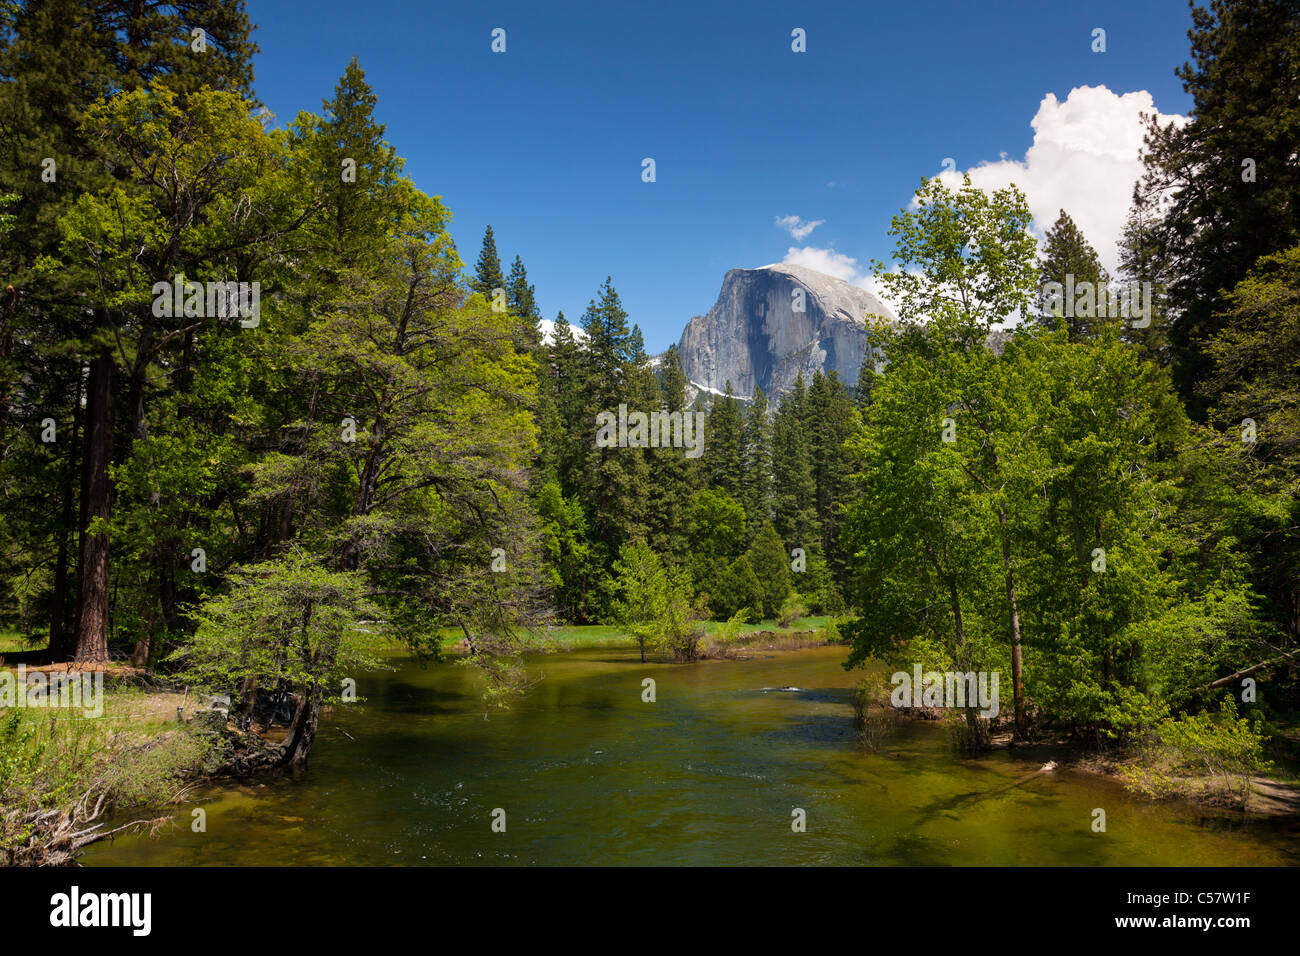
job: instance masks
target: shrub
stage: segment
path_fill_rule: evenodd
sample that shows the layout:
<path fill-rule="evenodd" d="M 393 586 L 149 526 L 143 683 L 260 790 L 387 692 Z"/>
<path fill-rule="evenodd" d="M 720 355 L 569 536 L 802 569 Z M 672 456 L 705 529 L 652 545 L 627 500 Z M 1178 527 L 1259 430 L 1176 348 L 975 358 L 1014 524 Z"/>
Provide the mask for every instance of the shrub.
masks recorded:
<path fill-rule="evenodd" d="M 867 753 L 878 753 L 896 725 L 898 715 L 889 698 L 889 692 L 876 681 L 865 678 L 852 691 L 851 700 L 854 711 L 854 721 L 860 744 Z"/>
<path fill-rule="evenodd" d="M 1156 797 L 1172 795 L 1180 790 L 1178 777 L 1191 776 L 1222 779 L 1227 792 L 1240 802 L 1243 808 L 1247 806 L 1252 787 L 1252 777 L 1272 770 L 1272 764 L 1264 756 L 1265 738 L 1260 731 L 1262 718 L 1257 713 L 1253 719 L 1238 716 L 1235 701 L 1227 695 L 1217 710 L 1160 721 L 1143 750 L 1138 762 L 1122 772 L 1129 788 Z"/>
<path fill-rule="evenodd" d="M 796 620 L 808 615 L 808 608 L 800 599 L 798 594 L 793 592 L 786 597 L 782 604 L 777 617 L 778 624 L 782 627 L 788 627 Z"/>

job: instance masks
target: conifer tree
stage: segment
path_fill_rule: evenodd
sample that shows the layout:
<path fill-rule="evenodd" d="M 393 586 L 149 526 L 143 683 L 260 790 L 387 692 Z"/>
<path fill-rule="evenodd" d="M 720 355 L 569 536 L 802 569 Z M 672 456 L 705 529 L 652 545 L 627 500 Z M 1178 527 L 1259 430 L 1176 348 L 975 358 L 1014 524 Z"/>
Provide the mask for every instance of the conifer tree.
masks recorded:
<path fill-rule="evenodd" d="M 76 621 L 72 621 L 73 585 L 67 566 L 71 529 L 84 530 L 92 518 L 109 516 L 112 490 L 107 471 L 113 459 L 121 461 L 134 433 L 115 420 L 114 405 L 130 409 L 139 387 L 138 374 L 123 382 L 108 343 L 114 333 L 105 311 L 67 307 L 95 285 L 94 271 L 69 260 L 58 269 L 35 269 L 42 257 L 59 258 L 62 232 L 56 224 L 78 198 L 103 188 L 110 179 L 101 151 L 104 142 L 79 130 L 88 110 L 114 93 L 156 83 L 184 96 L 205 86 L 248 95 L 252 79 L 250 26 L 241 1 L 195 0 L 191 3 L 142 5 L 124 0 L 85 3 L 72 0 L 51 0 L 12 6 L 0 46 L 0 144 L 0 194 L 18 194 L 11 245 L 18 253 L 6 284 L 14 288 L 5 318 L 5 336 L 23 344 L 14 358 L 35 386 L 21 391 L 29 405 L 4 411 L 6 420 L 29 415 L 54 419 L 68 440 L 58 443 L 61 494 L 47 499 L 52 507 L 45 526 L 55 539 L 56 562 L 50 629 L 52 655 L 61 659 L 71 652 L 75 629 L 79 659 L 105 661 L 110 566 L 107 538 L 83 533 L 76 578 Z M 203 28 L 203 53 L 192 50 L 194 28 Z M 5 403 L 18 392 L 0 386 Z M 128 413 L 122 419 L 136 427 L 140 416 Z M 81 488 L 76 506 L 68 499 Z M 88 367 L 91 386 L 82 387 Z"/>
<path fill-rule="evenodd" d="M 520 257 L 517 254 L 512 263 L 509 275 L 504 286 L 507 292 L 508 309 L 517 317 L 535 322 L 539 317 L 536 306 L 534 286 L 528 283 L 527 273 Z"/>
<path fill-rule="evenodd" d="M 678 561 L 684 560 L 692 547 L 688 525 L 690 500 L 693 493 L 695 472 L 684 448 L 662 447 L 649 452 L 651 497 L 650 521 L 651 527 L 651 544 L 659 553 L 668 555 Z M 678 348 L 674 343 L 664 354 L 658 377 L 658 401 L 656 407 L 668 412 L 681 412 L 684 416 L 692 414 L 686 407 L 686 378 L 681 365 Z"/>
<path fill-rule="evenodd" d="M 1175 381 L 1194 418 L 1204 418 L 1207 400 L 1197 390 L 1206 377 L 1205 343 L 1231 313 L 1222 298 L 1244 279 L 1258 260 L 1300 242 L 1300 165 L 1295 161 L 1297 130 L 1300 124 L 1300 9 L 1295 0 L 1215 0 L 1192 7 L 1191 60 L 1175 70 L 1194 102 L 1186 123 L 1161 125 L 1150 116 L 1144 158 L 1147 172 L 1142 185 L 1145 194 L 1169 203 L 1159 218 L 1160 244 L 1176 277 L 1170 289 L 1171 335 Z"/>
<path fill-rule="evenodd" d="M 760 525 L 746 556 L 760 584 L 763 594 L 762 607 L 758 609 L 764 618 L 776 618 L 790 590 L 790 565 L 781 538 L 770 520 Z"/>
<path fill-rule="evenodd" d="M 772 502 L 772 472 L 771 419 L 768 413 L 767 399 L 760 386 L 756 387 L 745 417 L 744 436 L 743 501 L 751 527 L 759 527 L 761 523 L 771 518 Z"/>
<path fill-rule="evenodd" d="M 742 500 L 744 481 L 744 424 L 740 403 L 734 396 L 731 383 L 728 379 L 722 396 L 713 396 L 707 420 L 703 458 L 709 487 L 722 491 L 735 500 Z"/>
<path fill-rule="evenodd" d="M 815 509 L 816 486 L 813 478 L 805 415 L 806 389 L 801 373 L 791 392 L 783 397 L 773 424 L 773 497 L 774 525 L 789 547 L 803 547 L 807 551 L 820 536 Z"/>
<path fill-rule="evenodd" d="M 500 289 L 506 292 L 506 284 L 491 225 L 487 225 L 485 232 L 480 253 L 476 263 L 474 279 L 470 283 L 472 290 L 484 296 L 492 305 L 495 290 Z"/>
<path fill-rule="evenodd" d="M 851 492 L 851 470 L 843 445 L 854 432 L 853 404 L 847 389 L 842 385 L 835 370 L 831 370 L 827 376 L 816 371 L 807 399 L 807 433 L 810 442 L 809 457 L 815 491 L 815 509 L 821 533 L 821 551 L 826 557 L 833 575 L 842 583 L 846 567 L 846 560 L 839 540 L 842 523 L 842 507 L 849 499 Z"/>
<path fill-rule="evenodd" d="M 1061 324 L 1066 330 L 1070 341 L 1079 341 L 1093 336 L 1098 325 L 1106 322 L 1103 291 L 1106 287 L 1108 278 L 1093 247 L 1089 244 L 1070 216 L 1062 208 L 1056 222 L 1046 233 L 1044 251 L 1038 262 L 1039 280 L 1038 322 L 1049 329 Z M 1045 290 L 1051 282 L 1057 284 L 1063 290 L 1055 299 Z M 1079 296 L 1079 289 L 1087 289 L 1091 293 L 1086 297 Z"/>
<path fill-rule="evenodd" d="M 1132 321 L 1125 323 L 1120 337 L 1137 346 L 1146 358 L 1166 367 L 1172 359 L 1169 338 L 1168 290 L 1171 283 L 1171 273 L 1152 199 L 1144 194 L 1140 184 L 1135 187 L 1128 216 L 1119 246 L 1119 267 L 1123 279 L 1149 291 L 1150 313 L 1144 326 Z"/>
<path fill-rule="evenodd" d="M 570 497 L 587 488 L 585 472 L 588 433 L 594 433 L 594 417 L 586 414 L 585 359 L 564 313 L 559 312 L 555 321 L 552 340 L 547 350 L 556 406 L 557 429 L 553 437 L 557 476 L 563 495 Z"/>
<path fill-rule="evenodd" d="M 581 414 L 575 439 L 584 458 L 581 473 L 574 477 L 581 483 L 582 499 L 589 509 L 592 538 L 598 560 L 609 571 L 623 544 L 646 534 L 645 520 L 648 495 L 645 449 L 640 447 L 596 447 L 596 417 L 601 411 L 617 416 L 620 404 L 634 410 L 642 389 L 635 358 L 641 352 L 639 331 L 634 334 L 627 324 L 628 316 L 609 276 L 589 305 L 582 322 L 588 339 L 580 353 L 582 372 L 582 397 Z"/>

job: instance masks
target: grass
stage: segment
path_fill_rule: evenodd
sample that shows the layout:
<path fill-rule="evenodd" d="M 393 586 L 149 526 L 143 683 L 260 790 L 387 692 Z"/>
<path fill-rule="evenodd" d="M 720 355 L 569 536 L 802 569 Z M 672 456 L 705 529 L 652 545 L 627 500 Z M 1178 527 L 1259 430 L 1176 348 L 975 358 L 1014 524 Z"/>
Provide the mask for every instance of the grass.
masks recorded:
<path fill-rule="evenodd" d="M 16 653 L 35 649 L 44 643 L 44 637 L 35 643 L 29 643 L 26 637 L 21 632 L 14 630 L 0 629 L 0 655 L 8 653 Z"/>
<path fill-rule="evenodd" d="M 635 641 L 616 625 L 564 625 L 541 634 L 541 640 L 560 650 L 572 650 L 620 647 L 636 647 Z M 780 627 L 774 619 L 748 623 L 742 627 L 740 633 L 742 637 L 766 631 L 782 636 L 801 631 L 816 630 L 824 627 L 829 618 L 825 616 L 806 616 L 796 620 L 787 628 Z M 448 630 L 443 636 L 443 651 L 453 651 L 462 638 L 459 631 Z M 711 635 L 721 628 L 722 622 L 703 622 L 706 634 Z"/>
<path fill-rule="evenodd" d="M 183 696 L 105 682 L 101 716 L 86 708 L 24 707 L 0 709 L 0 807 L 0 860 L 12 864 L 58 865 L 72 862 L 81 846 L 111 832 L 87 826 L 105 813 L 118 808 L 162 805 L 174 798 L 192 772 L 206 768 L 214 753 L 215 738 L 178 722 L 174 713 Z M 160 822 L 156 816 L 139 824 Z"/>

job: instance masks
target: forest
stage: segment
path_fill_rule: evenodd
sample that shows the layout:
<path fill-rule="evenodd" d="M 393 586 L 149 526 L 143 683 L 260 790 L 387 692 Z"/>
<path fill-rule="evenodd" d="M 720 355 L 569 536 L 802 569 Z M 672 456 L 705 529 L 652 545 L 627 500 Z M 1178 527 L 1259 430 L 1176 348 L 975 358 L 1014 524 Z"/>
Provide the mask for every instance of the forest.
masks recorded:
<path fill-rule="evenodd" d="M 637 640 L 642 659 L 696 660 L 706 625 L 825 615 L 850 649 L 846 667 L 1000 673 L 1013 698 L 1002 719 L 1018 741 L 1056 733 L 1097 746 L 1205 746 L 1262 768 L 1268 739 L 1300 703 L 1300 165 L 1300 12 L 1289 2 L 1214 3 L 1194 10 L 1189 62 L 1177 70 L 1196 107 L 1185 125 L 1150 124 L 1117 274 L 1110 276 L 1066 209 L 1038 242 L 1024 193 L 925 180 L 893 221 L 894 261 L 873 263 L 899 321 L 869 325 L 870 350 L 854 385 L 819 371 L 784 395 L 710 395 L 689 386 L 675 346 L 655 357 L 598 262 L 586 313 L 542 327 L 528 270 L 487 231 L 475 253 L 452 241 L 452 210 L 413 182 L 375 114 L 377 98 L 355 58 L 317 110 L 278 121 L 255 98 L 251 25 L 242 3 L 4 2 L 0 11 L 0 623 L 5 658 L 84 669 L 129 665 L 162 681 L 228 695 L 245 715 L 292 703 L 280 766 L 307 759 L 322 708 L 338 702 L 348 677 L 383 663 L 393 646 L 437 661 L 460 639 L 491 703 L 507 706 L 531 684 L 524 656 L 549 626 L 615 625 Z M 19 713 L 0 715 L 0 790 L 39 809 L 59 801 Z M 600 423 L 620 410 L 704 417 L 699 449 L 597 440 Z M 985 750 L 998 727 L 968 706 L 960 746 Z M 28 839 L 12 816 L 3 835 L 6 851 Z M 1145 306 L 1104 290 L 1149 289 Z"/>

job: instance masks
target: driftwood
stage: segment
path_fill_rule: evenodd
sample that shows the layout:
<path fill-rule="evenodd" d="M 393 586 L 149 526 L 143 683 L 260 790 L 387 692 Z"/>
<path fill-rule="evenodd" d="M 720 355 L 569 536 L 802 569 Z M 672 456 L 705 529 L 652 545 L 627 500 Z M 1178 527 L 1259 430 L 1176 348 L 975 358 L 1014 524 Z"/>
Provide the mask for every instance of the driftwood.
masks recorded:
<path fill-rule="evenodd" d="M 145 828 L 155 829 L 172 819 L 168 816 L 137 820 L 108 829 L 104 823 L 95 823 L 107 810 L 108 793 L 103 781 L 97 781 L 76 800 L 71 807 L 33 810 L 13 809 L 5 814 L 6 829 L 30 828 L 41 837 L 5 851 L 6 864 L 12 866 L 65 866 L 74 864 L 77 856 L 85 846 L 120 833 Z"/>
<path fill-rule="evenodd" d="M 1197 688 L 1192 692 L 1197 692 L 1216 689 L 1233 683 L 1265 668 L 1294 658 L 1300 654 L 1300 648 L 1252 666 Z"/>

